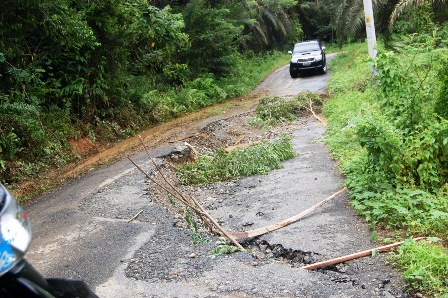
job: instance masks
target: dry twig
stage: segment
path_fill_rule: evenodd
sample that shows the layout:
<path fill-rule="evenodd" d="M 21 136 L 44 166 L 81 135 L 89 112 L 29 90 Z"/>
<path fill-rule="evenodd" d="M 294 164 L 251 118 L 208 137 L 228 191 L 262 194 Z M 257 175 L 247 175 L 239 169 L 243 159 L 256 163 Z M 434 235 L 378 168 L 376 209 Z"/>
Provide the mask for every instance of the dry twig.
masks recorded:
<path fill-rule="evenodd" d="M 144 210 L 140 210 L 140 211 L 127 221 L 127 223 L 129 223 L 137 218 Z"/>
<path fill-rule="evenodd" d="M 322 123 L 324 123 L 321 118 L 316 115 L 312 107 L 312 101 L 313 100 L 309 99 L 309 109 L 312 113 L 315 118 Z"/>
<path fill-rule="evenodd" d="M 193 152 L 193 159 L 195 160 L 200 156 L 198 151 L 190 144 L 188 142 L 184 142 L 187 147 Z"/>

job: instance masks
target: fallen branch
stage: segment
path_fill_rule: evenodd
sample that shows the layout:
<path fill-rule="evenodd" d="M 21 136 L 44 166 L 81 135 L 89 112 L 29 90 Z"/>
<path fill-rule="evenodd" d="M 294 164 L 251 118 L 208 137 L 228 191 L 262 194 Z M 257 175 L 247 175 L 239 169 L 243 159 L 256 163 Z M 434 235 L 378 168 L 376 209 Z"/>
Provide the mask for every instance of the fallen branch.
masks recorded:
<path fill-rule="evenodd" d="M 232 235 L 219 225 L 217 221 L 213 218 L 193 196 L 188 197 L 179 190 L 165 175 L 158 164 L 155 161 L 150 154 L 140 135 L 139 138 L 150 160 L 153 164 L 163 179 L 168 185 L 171 189 L 169 189 L 160 183 L 159 183 L 148 174 L 144 171 L 133 161 L 128 157 L 129 160 L 144 174 L 155 184 L 160 187 L 174 198 L 181 202 L 185 205 L 193 210 L 210 229 L 211 227 L 210 223 L 214 225 L 222 234 L 226 238 L 241 250 L 246 251 L 236 240 Z"/>
<path fill-rule="evenodd" d="M 188 142 L 184 142 L 185 146 L 187 146 L 193 153 L 193 160 L 197 160 L 199 157 L 200 156 L 198 151 L 190 144 Z"/>
<path fill-rule="evenodd" d="M 127 221 L 127 223 L 129 223 L 136 219 L 144 210 L 140 210 L 140 211 Z"/>
<path fill-rule="evenodd" d="M 312 102 L 310 98 L 309 103 L 309 109 L 312 113 L 316 119 L 322 123 L 324 123 L 321 118 L 317 116 L 312 108 Z"/>
<path fill-rule="evenodd" d="M 332 265 L 359 258 L 371 255 L 374 251 L 383 252 L 389 251 L 399 246 L 405 242 L 405 241 L 395 243 L 384 246 L 379 247 L 372 249 L 363 251 L 348 255 L 329 260 L 315 263 L 301 267 L 301 269 L 311 270 L 320 268 Z M 420 238 L 415 238 L 412 240 L 419 241 L 427 238 L 425 237 L 418 237 Z"/>
<path fill-rule="evenodd" d="M 166 187 L 157 181 L 147 173 L 139 166 L 129 157 L 127 157 L 134 165 L 137 169 L 141 172 L 153 183 L 160 188 L 173 197 L 177 199 L 181 202 L 188 207 L 192 209 L 196 212 L 199 212 L 200 214 L 200 210 L 197 209 L 193 206 L 187 201 L 186 201 L 181 198 L 177 197 L 178 196 Z"/>
<path fill-rule="evenodd" d="M 321 206 L 335 198 L 339 195 L 347 191 L 347 188 L 345 187 L 324 200 L 320 202 L 300 213 L 296 215 L 278 223 L 268 226 L 247 231 L 243 232 L 236 232 L 230 233 L 238 239 L 245 238 L 250 238 L 262 235 L 281 228 L 289 225 L 293 223 L 298 221 Z"/>

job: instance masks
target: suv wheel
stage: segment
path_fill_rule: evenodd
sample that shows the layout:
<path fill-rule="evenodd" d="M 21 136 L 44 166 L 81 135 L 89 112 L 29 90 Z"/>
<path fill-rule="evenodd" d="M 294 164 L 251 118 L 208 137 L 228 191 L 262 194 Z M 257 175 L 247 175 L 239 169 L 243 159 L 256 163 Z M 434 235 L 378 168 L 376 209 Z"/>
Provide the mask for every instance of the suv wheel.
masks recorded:
<path fill-rule="evenodd" d="M 321 74 L 325 74 L 327 71 L 327 65 L 325 62 L 325 65 L 319 69 L 319 71 Z"/>
<path fill-rule="evenodd" d="M 291 68 L 290 69 L 290 74 L 291 78 L 297 78 L 299 75 L 298 71 Z"/>

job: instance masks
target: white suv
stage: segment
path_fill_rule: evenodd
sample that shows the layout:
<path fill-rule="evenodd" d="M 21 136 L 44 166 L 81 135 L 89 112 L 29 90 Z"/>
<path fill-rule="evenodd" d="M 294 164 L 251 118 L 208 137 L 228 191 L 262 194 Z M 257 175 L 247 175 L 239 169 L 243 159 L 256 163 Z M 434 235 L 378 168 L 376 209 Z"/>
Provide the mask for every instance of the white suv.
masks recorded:
<path fill-rule="evenodd" d="M 310 70 L 318 70 L 322 74 L 327 73 L 327 68 L 325 52 L 325 47 L 321 46 L 320 42 L 317 40 L 311 40 L 313 41 L 300 42 L 295 44 L 293 52 L 292 50 L 287 53 L 291 54 L 290 67 L 290 74 L 292 78 L 297 78 L 302 72 Z"/>

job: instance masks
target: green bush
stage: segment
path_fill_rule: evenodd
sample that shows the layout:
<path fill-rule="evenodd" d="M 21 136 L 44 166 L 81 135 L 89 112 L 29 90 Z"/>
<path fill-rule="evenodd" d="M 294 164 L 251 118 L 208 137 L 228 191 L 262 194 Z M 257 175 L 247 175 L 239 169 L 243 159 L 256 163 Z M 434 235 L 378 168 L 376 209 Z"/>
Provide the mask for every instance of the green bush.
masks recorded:
<path fill-rule="evenodd" d="M 314 109 L 322 107 L 323 102 L 318 94 L 311 92 L 304 92 L 299 94 L 296 98 L 285 98 L 274 96 L 265 96 L 261 98 L 256 109 L 256 114 L 254 118 L 250 120 L 249 124 L 260 126 L 262 127 L 269 126 L 282 122 L 295 120 L 297 116 L 299 116 L 305 111 L 309 111 L 309 103 L 315 104 Z"/>
<path fill-rule="evenodd" d="M 445 214 L 447 197 L 441 189 L 446 188 L 448 163 L 447 165 L 448 122 L 439 116 L 435 109 L 441 98 L 445 65 L 436 61 L 443 61 L 440 51 L 427 52 L 422 48 L 415 47 L 411 52 L 407 51 L 402 53 L 383 52 L 378 55 L 375 66 L 377 73 L 372 85 L 366 84 L 366 90 L 343 88 L 334 89 L 337 95 L 324 109 L 329 116 L 330 126 L 328 130 L 328 139 L 335 156 L 341 160 L 341 167 L 347 177 L 347 183 L 350 188 L 355 208 L 371 223 L 391 228 L 404 227 L 411 233 L 434 233 L 440 236 L 445 236 L 448 225 Z M 351 81 L 356 83 L 358 79 L 345 69 L 342 76 L 338 76 L 338 67 L 344 68 L 344 59 L 358 59 L 355 54 L 340 58 L 341 62 L 336 59 L 335 76 L 329 84 L 349 86 Z M 367 69 L 367 62 L 357 67 Z M 353 70 L 354 75 L 361 70 Z"/>

